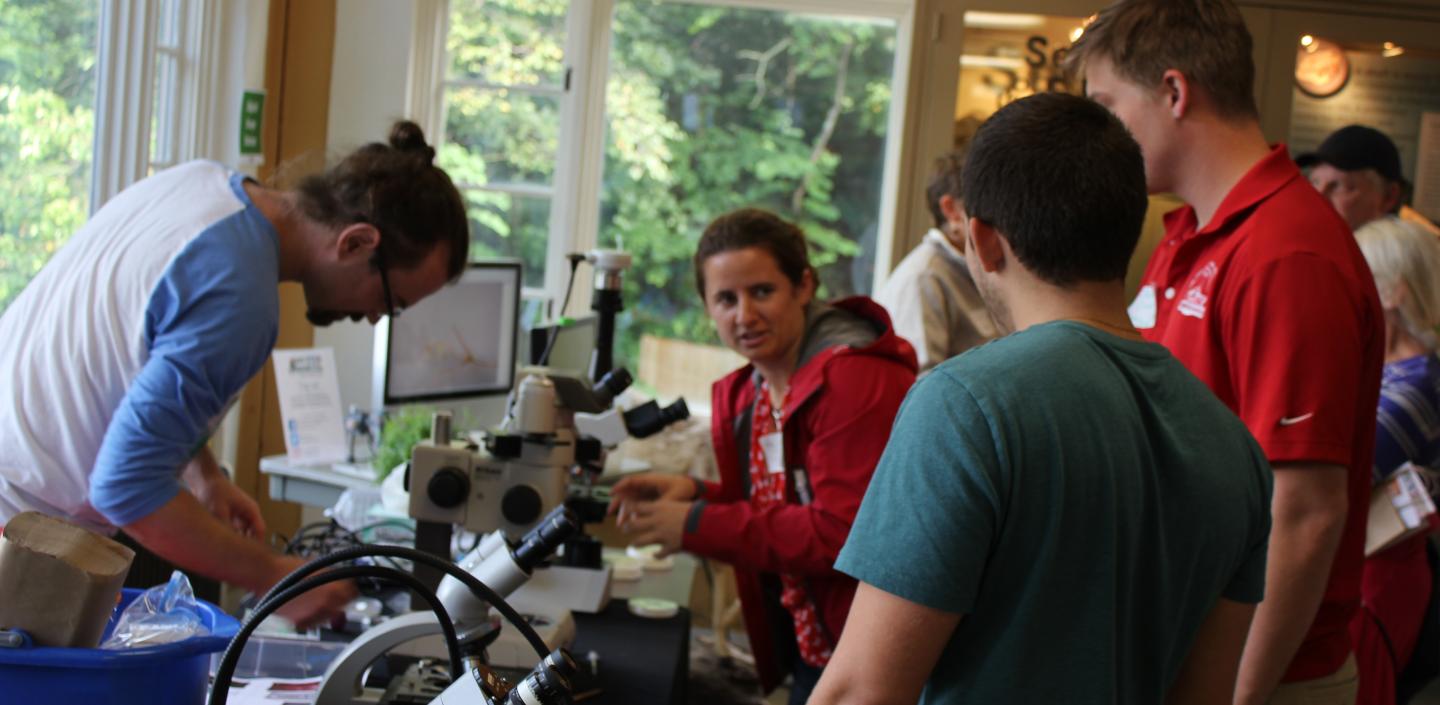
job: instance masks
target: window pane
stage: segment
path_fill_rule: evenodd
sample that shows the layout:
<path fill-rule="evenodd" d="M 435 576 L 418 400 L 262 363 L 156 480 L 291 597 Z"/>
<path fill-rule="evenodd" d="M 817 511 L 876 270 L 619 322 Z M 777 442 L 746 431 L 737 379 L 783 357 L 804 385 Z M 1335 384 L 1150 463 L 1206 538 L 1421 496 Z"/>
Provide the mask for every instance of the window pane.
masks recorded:
<path fill-rule="evenodd" d="M 622 359 L 635 360 L 641 333 L 702 342 L 715 340 L 694 288 L 690 257 L 701 230 L 713 217 L 742 206 L 764 207 L 800 224 L 807 234 L 825 298 L 868 292 L 871 287 L 896 41 L 895 22 L 832 18 L 773 11 L 638 0 L 618 0 L 613 21 L 614 41 L 607 90 L 607 141 L 601 209 L 601 243 L 622 246 L 638 256 L 626 282 L 628 325 L 622 326 Z"/>
<path fill-rule="evenodd" d="M 452 173 L 459 181 L 475 185 L 494 183 L 518 183 L 551 184 L 558 148 L 560 101 L 558 97 L 533 95 L 511 90 L 482 90 L 465 88 L 447 93 L 446 120 L 446 142 L 463 150 L 465 163 L 462 176 Z"/>
<path fill-rule="evenodd" d="M 563 58 L 569 0 L 451 0 L 447 41 L 448 81 L 445 91 L 445 132 L 437 161 L 466 192 L 475 245 L 472 256 L 514 256 L 525 262 L 525 286 L 543 287 L 550 220 L 551 194 L 561 120 L 561 96 L 565 75 Z"/>
<path fill-rule="evenodd" d="M 155 67 L 150 137 L 151 143 L 151 162 L 160 168 L 165 168 L 174 164 L 175 158 L 174 147 L 177 128 L 175 121 L 175 95 L 177 88 L 178 58 L 173 55 L 161 52 L 155 55 Z"/>
<path fill-rule="evenodd" d="M 0 310 L 4 309 L 57 250 L 87 219 L 91 168 L 98 4 L 95 0 L 8 0 L 0 3 Z"/>
<path fill-rule="evenodd" d="M 551 199 L 546 197 L 525 196 L 477 189 L 467 189 L 462 192 L 466 198 L 472 237 L 471 258 L 509 257 L 520 259 L 524 267 L 524 286 L 541 288 L 544 284 L 544 267 L 547 249 L 551 204 Z"/>
<path fill-rule="evenodd" d="M 563 49 L 566 31 L 566 17 L 569 0 L 452 0 L 450 12 L 450 26 L 447 47 L 451 78 L 477 80 L 499 85 L 537 85 L 560 86 L 564 83 Z"/>

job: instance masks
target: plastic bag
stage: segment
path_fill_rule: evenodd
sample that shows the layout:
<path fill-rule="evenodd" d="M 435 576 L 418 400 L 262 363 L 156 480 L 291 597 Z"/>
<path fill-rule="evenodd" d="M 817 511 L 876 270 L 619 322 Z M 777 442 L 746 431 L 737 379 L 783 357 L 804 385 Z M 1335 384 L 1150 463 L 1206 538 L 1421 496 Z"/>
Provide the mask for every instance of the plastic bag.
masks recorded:
<path fill-rule="evenodd" d="M 189 579 L 177 569 L 166 584 L 147 589 L 128 606 L 121 615 L 111 636 L 100 647 L 106 649 L 129 649 L 171 643 L 209 632 L 202 622 Z"/>
<path fill-rule="evenodd" d="M 357 531 L 372 521 L 370 515 L 373 508 L 382 504 L 382 490 L 378 487 L 365 487 L 363 488 L 349 488 L 344 491 L 333 507 L 325 510 L 325 515 L 333 520 L 348 531 Z"/>

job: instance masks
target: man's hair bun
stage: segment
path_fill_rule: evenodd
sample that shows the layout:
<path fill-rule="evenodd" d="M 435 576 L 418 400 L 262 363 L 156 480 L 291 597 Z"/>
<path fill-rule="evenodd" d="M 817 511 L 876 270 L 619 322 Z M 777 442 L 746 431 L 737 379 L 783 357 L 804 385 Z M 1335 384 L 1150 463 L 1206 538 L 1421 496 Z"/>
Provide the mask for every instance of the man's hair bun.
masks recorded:
<path fill-rule="evenodd" d="M 395 122 L 390 131 L 388 140 L 391 147 L 399 151 L 410 152 L 422 156 L 427 163 L 432 163 L 436 152 L 431 146 L 427 144 L 422 130 L 415 122 L 405 120 Z"/>

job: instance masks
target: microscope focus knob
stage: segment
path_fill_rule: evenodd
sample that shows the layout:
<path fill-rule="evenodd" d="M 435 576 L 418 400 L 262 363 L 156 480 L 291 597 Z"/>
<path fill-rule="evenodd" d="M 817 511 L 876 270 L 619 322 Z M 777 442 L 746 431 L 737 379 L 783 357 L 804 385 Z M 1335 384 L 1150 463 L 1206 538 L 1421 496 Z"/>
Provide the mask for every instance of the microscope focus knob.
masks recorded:
<path fill-rule="evenodd" d="M 540 518 L 543 507 L 543 499 L 536 489 L 528 485 L 517 485 L 508 489 L 504 494 L 501 501 L 501 513 L 508 522 L 518 525 L 528 525 Z"/>
<path fill-rule="evenodd" d="M 448 509 L 459 506 L 466 501 L 469 490 L 469 483 L 465 475 L 455 468 L 447 467 L 439 470 L 429 479 L 426 489 L 427 496 L 436 506 Z"/>

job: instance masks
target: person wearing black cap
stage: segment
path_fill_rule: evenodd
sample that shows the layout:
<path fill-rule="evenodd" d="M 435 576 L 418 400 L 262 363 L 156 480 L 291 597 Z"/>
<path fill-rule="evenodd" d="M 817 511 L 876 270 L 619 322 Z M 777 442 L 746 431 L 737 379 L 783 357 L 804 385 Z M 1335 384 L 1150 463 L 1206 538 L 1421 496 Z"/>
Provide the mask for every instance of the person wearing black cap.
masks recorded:
<path fill-rule="evenodd" d="M 1376 129 L 1361 125 L 1350 125 L 1334 132 L 1313 152 L 1302 154 L 1296 160 L 1298 166 L 1305 170 L 1312 185 L 1326 197 L 1354 231 L 1369 222 L 1387 216 L 1400 216 L 1418 222 L 1437 232 L 1436 227 L 1416 212 L 1402 213 L 1405 184 L 1398 149 L 1390 138 Z"/>

